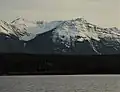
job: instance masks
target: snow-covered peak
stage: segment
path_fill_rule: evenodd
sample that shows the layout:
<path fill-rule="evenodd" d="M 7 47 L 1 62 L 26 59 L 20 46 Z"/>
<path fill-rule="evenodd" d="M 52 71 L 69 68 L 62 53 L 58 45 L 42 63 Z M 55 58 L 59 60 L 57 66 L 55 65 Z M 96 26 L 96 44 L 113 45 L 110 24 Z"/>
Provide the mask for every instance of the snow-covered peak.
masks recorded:
<path fill-rule="evenodd" d="M 55 28 L 60 24 L 63 22 L 61 21 L 53 21 L 49 22 L 41 21 L 30 21 L 26 19 L 22 18 L 18 18 L 13 21 L 9 23 L 6 22 L 1 20 L 0 25 L 0 32 L 8 35 L 12 35 L 10 34 L 14 35 L 19 38 L 19 40 L 29 41 L 30 40 L 35 38 L 37 36 L 35 35 L 41 34 L 45 32 L 49 31 Z"/>
<path fill-rule="evenodd" d="M 7 32 L 9 31 L 9 27 L 8 23 L 2 20 L 0 22 L 0 33 L 10 34 Z"/>
<path fill-rule="evenodd" d="M 26 32 L 26 28 L 24 24 L 24 26 L 22 25 L 19 26 L 12 23 L 4 22 L 6 21 L 1 20 L 0 25 L 0 31 L 5 34 L 10 35 L 15 35 L 16 37 L 20 37 L 24 35 L 28 35 L 30 34 Z"/>
<path fill-rule="evenodd" d="M 103 39 L 109 41 L 114 41 L 120 43 L 120 29 L 119 31 L 116 27 L 112 28 L 102 28 L 96 25 L 94 25 L 90 23 L 89 23 L 85 20 L 82 18 L 76 18 L 78 19 L 70 20 L 66 21 L 58 27 L 53 31 L 53 40 L 54 42 L 58 42 L 63 44 L 67 47 L 69 48 L 71 45 L 74 46 L 75 46 L 75 42 L 77 41 L 79 42 L 88 41 L 91 45 L 94 51 L 96 51 L 98 53 L 94 46 L 92 41 L 94 40 L 100 42 L 102 38 Z"/>
<path fill-rule="evenodd" d="M 35 27 L 36 26 L 36 22 L 27 20 L 27 19 L 22 18 L 19 18 L 15 19 L 15 20 L 11 22 L 11 24 L 18 25 L 23 25 L 27 27 Z"/>

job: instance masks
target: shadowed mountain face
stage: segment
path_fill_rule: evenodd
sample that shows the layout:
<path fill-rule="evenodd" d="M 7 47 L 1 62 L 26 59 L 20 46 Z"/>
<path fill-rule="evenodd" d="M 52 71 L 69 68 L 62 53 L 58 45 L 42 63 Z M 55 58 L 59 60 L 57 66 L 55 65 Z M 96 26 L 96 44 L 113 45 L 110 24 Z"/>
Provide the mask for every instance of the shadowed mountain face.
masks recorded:
<path fill-rule="evenodd" d="M 78 18 L 74 20 L 60 21 L 53 21 L 48 23 L 46 22 L 40 21 L 34 22 L 19 18 L 15 20 L 10 23 L 3 21 L 0 22 L 0 44 L 1 42 L 0 49 L 0 53 L 18 53 L 37 54 L 61 54 L 70 55 L 68 54 L 77 55 L 95 55 L 114 54 L 120 54 L 120 30 L 114 27 L 115 28 L 102 28 L 95 25 L 89 23 L 85 20 L 82 18 Z"/>
<path fill-rule="evenodd" d="M 17 53 L 15 52 L 19 53 L 23 53 L 24 51 L 24 45 L 23 41 L 21 41 L 16 37 L 11 35 L 11 36 L 6 35 L 4 34 L 0 34 L 0 44 L 1 42 L 0 47 L 0 53 Z"/>
<path fill-rule="evenodd" d="M 54 43 L 52 39 L 53 35 L 52 32 L 53 30 L 50 31 L 45 33 L 38 36 L 34 39 L 26 43 L 25 49 L 27 53 L 36 54 L 64 54 L 62 55 L 66 54 L 64 55 L 68 54 L 66 55 L 75 54 L 96 54 L 93 50 L 88 42 L 86 41 L 82 43 L 77 43 L 76 41 L 76 46 L 74 47 L 70 46 L 72 47 L 68 48 L 63 44 L 59 43 Z"/>

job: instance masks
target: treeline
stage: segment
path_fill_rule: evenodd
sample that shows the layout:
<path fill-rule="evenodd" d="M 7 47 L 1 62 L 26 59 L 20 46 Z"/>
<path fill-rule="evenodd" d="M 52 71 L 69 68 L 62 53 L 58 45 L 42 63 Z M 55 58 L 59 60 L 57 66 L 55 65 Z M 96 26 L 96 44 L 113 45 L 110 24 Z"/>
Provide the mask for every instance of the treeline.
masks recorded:
<path fill-rule="evenodd" d="M 17 54 L 13 54 L 9 55 L 3 54 L 5 55 L 0 55 L 0 74 L 2 75 L 7 74 L 5 75 L 24 74 L 115 74 L 120 73 L 120 61 L 119 56 L 84 56 L 74 56 L 56 55 L 35 55 Z"/>

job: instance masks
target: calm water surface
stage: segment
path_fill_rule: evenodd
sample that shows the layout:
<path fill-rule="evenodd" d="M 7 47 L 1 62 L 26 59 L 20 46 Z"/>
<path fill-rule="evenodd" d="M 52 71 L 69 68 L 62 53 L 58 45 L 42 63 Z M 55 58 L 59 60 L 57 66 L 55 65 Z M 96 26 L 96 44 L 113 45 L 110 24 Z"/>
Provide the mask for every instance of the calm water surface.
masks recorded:
<path fill-rule="evenodd" d="M 0 92 L 120 92 L 120 76 L 67 76 L 62 76 L 56 75 L 58 76 L 51 75 L 53 76 L 1 76 L 0 79 Z"/>

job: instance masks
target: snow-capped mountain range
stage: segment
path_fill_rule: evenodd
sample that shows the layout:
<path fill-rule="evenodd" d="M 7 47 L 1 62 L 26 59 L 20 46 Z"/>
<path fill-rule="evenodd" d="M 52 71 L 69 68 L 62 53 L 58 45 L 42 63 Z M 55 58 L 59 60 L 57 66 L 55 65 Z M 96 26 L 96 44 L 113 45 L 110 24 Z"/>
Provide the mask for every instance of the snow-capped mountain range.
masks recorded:
<path fill-rule="evenodd" d="M 23 41 L 28 42 L 34 39 L 39 35 L 43 34 L 52 30 L 52 39 L 53 43 L 59 43 L 63 45 L 67 48 L 69 49 L 71 46 L 74 47 L 76 42 L 82 43 L 82 42 L 86 41 L 90 44 L 92 48 L 97 54 L 101 54 L 97 49 L 97 45 L 99 45 L 95 43 L 95 41 L 99 43 L 102 41 L 104 45 L 109 46 L 107 47 L 111 46 L 116 50 L 120 49 L 120 31 L 119 29 L 115 27 L 111 28 L 104 28 L 100 27 L 97 25 L 92 24 L 88 22 L 83 18 L 78 18 L 70 20 L 60 21 L 52 21 L 48 22 L 44 21 L 30 21 L 26 19 L 22 18 L 18 18 L 11 22 L 6 22 L 2 20 L 0 22 L 0 33 L 2 34 L 6 34 L 4 35 L 9 36 L 13 35 L 19 39 L 19 40 Z M 106 41 L 105 44 L 102 40 Z M 42 43 L 41 41 L 40 43 Z"/>

